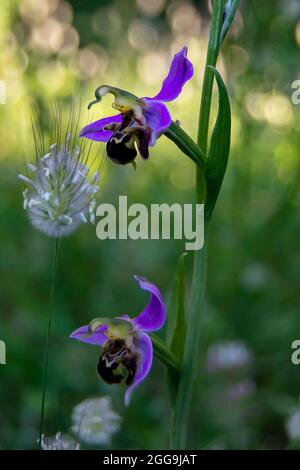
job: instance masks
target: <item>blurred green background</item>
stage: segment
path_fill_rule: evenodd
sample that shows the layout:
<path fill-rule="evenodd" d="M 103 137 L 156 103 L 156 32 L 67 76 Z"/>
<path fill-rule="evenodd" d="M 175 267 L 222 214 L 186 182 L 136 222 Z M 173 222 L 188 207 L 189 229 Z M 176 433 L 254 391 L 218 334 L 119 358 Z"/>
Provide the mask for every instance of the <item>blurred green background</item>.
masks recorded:
<path fill-rule="evenodd" d="M 298 0 L 243 1 L 222 51 L 219 68 L 228 86 L 232 104 L 233 120 L 232 148 L 227 174 L 209 231 L 209 263 L 206 308 L 203 317 L 199 370 L 192 413 L 189 442 L 190 448 L 265 449 L 297 446 L 287 431 L 287 422 L 298 405 L 300 386 L 300 367 L 291 364 L 291 342 L 300 337 L 300 251 L 299 186 L 300 164 L 299 108 L 291 102 L 292 82 L 300 77 L 299 53 L 300 41 L 300 6 Z M 186 44 L 196 72 L 178 100 L 169 106 L 174 119 L 180 119 L 183 128 L 195 138 L 209 22 L 207 1 L 139 0 L 18 0 L 2 0 L 0 6 L 0 79 L 6 83 L 6 104 L 0 104 L 0 211 L 1 221 L 0 338 L 7 343 L 7 365 L 0 365 L 0 449 L 35 449 L 38 432 L 51 267 L 54 241 L 35 231 L 22 208 L 22 186 L 16 176 L 24 171 L 24 159 L 34 159 L 30 117 L 33 103 L 38 105 L 44 122 L 51 121 L 50 105 L 58 94 L 63 100 L 71 94 L 82 107 L 81 124 L 111 112 L 109 96 L 89 113 L 85 105 L 92 99 L 95 87 L 104 83 L 128 89 L 139 96 L 153 96 L 159 89 L 173 54 Z M 158 284 L 167 300 L 178 257 L 184 249 L 184 241 L 98 241 L 93 226 L 82 226 L 76 233 L 61 243 L 56 283 L 53 334 L 51 345 L 46 417 L 46 434 L 69 430 L 71 408 L 85 398 L 110 394 L 115 409 L 123 417 L 121 430 L 113 437 L 112 448 L 167 448 L 170 425 L 170 408 L 163 366 L 156 359 L 151 375 L 135 393 L 130 408 L 123 407 L 123 389 L 107 386 L 98 379 L 95 369 L 99 354 L 96 348 L 73 342 L 67 337 L 74 329 L 99 315 L 137 314 L 148 300 L 132 278 L 133 274 L 143 275 Z M 129 202 L 190 202 L 194 196 L 194 166 L 163 136 L 144 163 L 139 158 L 136 172 L 130 166 L 120 167 L 107 160 L 102 173 L 99 202 L 117 202 L 119 193 L 128 195 Z M 210 370 L 206 366 L 208 348 L 221 341 L 240 341 L 247 347 L 253 359 L 250 366 L 237 370 Z"/>

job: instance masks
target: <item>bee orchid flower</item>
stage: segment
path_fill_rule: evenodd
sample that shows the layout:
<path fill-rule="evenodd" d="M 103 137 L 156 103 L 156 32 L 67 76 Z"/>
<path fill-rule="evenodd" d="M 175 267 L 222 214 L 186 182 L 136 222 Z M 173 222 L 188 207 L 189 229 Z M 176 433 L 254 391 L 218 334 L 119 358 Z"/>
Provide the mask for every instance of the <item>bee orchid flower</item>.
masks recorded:
<path fill-rule="evenodd" d="M 159 289 L 153 284 L 144 278 L 136 276 L 135 277 L 139 284 L 140 288 L 150 293 L 150 299 L 148 304 L 142 312 L 136 317 L 132 319 L 127 315 L 115 318 L 97 318 L 91 321 L 89 325 L 82 326 L 71 334 L 71 338 L 90 344 L 102 347 L 102 351 L 97 368 L 99 374 L 102 379 L 108 383 L 124 384 L 128 387 L 125 394 L 125 405 L 129 404 L 131 394 L 150 372 L 153 359 L 153 348 L 151 339 L 149 333 L 158 330 L 164 325 L 166 317 L 166 308 Z"/>
<path fill-rule="evenodd" d="M 144 160 L 149 158 L 149 146 L 153 146 L 158 138 L 168 129 L 172 122 L 170 113 L 165 103 L 177 98 L 186 82 L 193 76 L 193 66 L 187 57 L 187 47 L 183 47 L 173 58 L 168 74 L 164 80 L 161 89 L 157 95 L 152 98 L 145 97 L 139 98 L 128 92 L 111 86 L 103 85 L 99 86 L 95 92 L 96 99 L 89 104 L 89 108 L 94 104 L 100 102 L 104 96 L 109 93 L 114 96 L 113 108 L 119 111 L 119 114 L 103 118 L 86 126 L 81 131 L 79 135 L 92 140 L 106 142 L 107 155 L 114 162 L 123 165 L 134 162 L 138 152 Z"/>

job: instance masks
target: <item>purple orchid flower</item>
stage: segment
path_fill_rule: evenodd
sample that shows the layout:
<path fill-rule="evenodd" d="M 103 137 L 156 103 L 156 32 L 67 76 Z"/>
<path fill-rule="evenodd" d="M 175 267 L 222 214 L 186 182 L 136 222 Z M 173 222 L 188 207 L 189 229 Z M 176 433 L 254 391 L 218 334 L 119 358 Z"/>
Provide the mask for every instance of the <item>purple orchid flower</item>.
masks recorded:
<path fill-rule="evenodd" d="M 130 319 L 127 315 L 115 318 L 96 318 L 88 325 L 83 326 L 72 333 L 70 337 L 83 342 L 94 345 L 103 347 L 97 369 L 100 376 L 108 383 L 125 383 L 128 387 L 125 396 L 125 405 L 129 404 L 131 394 L 136 387 L 146 378 L 150 371 L 153 359 L 153 349 L 151 340 L 148 333 L 158 330 L 164 325 L 166 317 L 166 308 L 161 296 L 160 290 L 153 284 L 144 278 L 135 276 L 141 288 L 151 294 L 149 303 L 145 308 L 137 317 Z"/>
<path fill-rule="evenodd" d="M 99 86 L 95 92 L 96 99 L 89 104 L 88 108 L 97 103 L 107 94 L 111 93 L 115 99 L 113 106 L 120 114 L 103 118 L 86 126 L 81 131 L 79 135 L 92 140 L 106 142 L 107 155 L 113 161 L 119 164 L 133 163 L 137 155 L 137 149 L 143 159 L 147 159 L 149 155 L 149 146 L 153 146 L 158 138 L 165 132 L 172 123 L 172 119 L 168 109 L 164 103 L 176 99 L 181 92 L 184 85 L 193 75 L 193 66 L 187 57 L 187 47 L 183 47 L 173 58 L 168 74 L 164 80 L 160 92 L 152 98 L 139 98 L 132 94 L 121 89 L 105 85 Z"/>

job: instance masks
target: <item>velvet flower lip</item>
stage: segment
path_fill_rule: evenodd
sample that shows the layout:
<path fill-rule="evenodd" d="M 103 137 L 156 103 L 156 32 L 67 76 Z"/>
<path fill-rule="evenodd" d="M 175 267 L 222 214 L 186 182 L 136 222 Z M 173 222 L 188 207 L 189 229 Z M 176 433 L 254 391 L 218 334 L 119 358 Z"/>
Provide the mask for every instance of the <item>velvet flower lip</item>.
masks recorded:
<path fill-rule="evenodd" d="M 102 351 L 97 368 L 100 377 L 108 383 L 126 384 L 127 388 L 125 395 L 125 405 L 129 404 L 131 394 L 136 388 L 147 376 L 151 369 L 153 358 L 153 349 L 151 339 L 149 333 L 160 329 L 164 325 L 166 317 L 166 309 L 159 288 L 143 277 L 135 276 L 139 284 L 140 288 L 150 293 L 150 299 L 148 304 L 138 316 L 132 319 L 125 315 L 114 318 L 97 318 L 91 321 L 89 325 L 83 326 L 73 332 L 70 337 L 82 342 L 102 347 Z"/>
<path fill-rule="evenodd" d="M 120 112 L 116 115 L 102 118 L 88 125 L 81 130 L 80 135 L 92 140 L 106 142 L 107 156 L 116 163 L 124 165 L 128 163 L 133 164 L 138 152 L 144 160 L 149 158 L 149 146 L 153 146 L 158 138 L 166 131 L 172 122 L 171 115 L 165 103 L 177 98 L 186 82 L 193 76 L 193 66 L 187 56 L 187 47 L 183 47 L 173 58 L 168 74 L 164 80 L 161 89 L 157 95 L 152 98 L 145 97 L 139 98 L 128 92 L 115 87 L 104 85 L 99 86 L 95 92 L 96 99 L 89 104 L 89 108 L 94 104 L 100 102 L 104 96 L 109 93 L 114 96 L 113 108 Z"/>

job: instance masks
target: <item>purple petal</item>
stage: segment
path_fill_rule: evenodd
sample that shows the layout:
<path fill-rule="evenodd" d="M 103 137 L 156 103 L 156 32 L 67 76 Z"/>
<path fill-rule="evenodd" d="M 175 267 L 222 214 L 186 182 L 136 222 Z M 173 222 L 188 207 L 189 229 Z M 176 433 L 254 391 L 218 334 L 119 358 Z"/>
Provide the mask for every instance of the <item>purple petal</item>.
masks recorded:
<path fill-rule="evenodd" d="M 115 124 L 113 123 L 120 124 L 122 121 L 122 115 L 118 114 L 110 117 L 103 118 L 88 125 L 83 128 L 80 132 L 80 137 L 85 137 L 91 140 L 98 141 L 107 142 L 112 135 L 114 131 L 108 130 L 103 130 L 104 127 L 110 124 Z"/>
<path fill-rule="evenodd" d="M 135 275 L 135 279 L 139 282 L 139 286 L 143 289 L 151 293 L 150 301 L 146 307 L 137 317 L 132 320 L 135 326 L 141 330 L 149 332 L 157 330 L 161 328 L 164 324 L 166 317 L 166 308 L 161 296 L 160 290 L 153 284 L 144 278 L 136 276 Z"/>
<path fill-rule="evenodd" d="M 141 332 L 136 342 L 137 353 L 138 352 L 140 356 L 138 365 L 134 380 L 132 384 L 127 390 L 125 394 L 125 405 L 128 406 L 130 401 L 131 394 L 135 389 L 146 377 L 150 371 L 152 365 L 153 357 L 153 349 L 151 340 L 149 336 L 145 333 Z"/>
<path fill-rule="evenodd" d="M 94 345 L 101 346 L 108 340 L 107 336 L 103 334 L 107 327 L 108 326 L 104 325 L 100 327 L 91 335 L 90 334 L 88 325 L 85 325 L 74 331 L 70 336 L 70 338 L 75 339 L 82 342 Z"/>
<path fill-rule="evenodd" d="M 174 56 L 167 76 L 163 82 L 162 87 L 160 91 L 153 99 L 163 101 L 171 101 L 175 99 L 180 94 L 185 83 L 193 76 L 194 70 L 192 64 L 187 57 L 187 47 L 183 47 L 181 51 L 180 51 Z"/>
<path fill-rule="evenodd" d="M 167 108 L 164 104 L 154 100 L 147 98 L 142 98 L 146 105 L 143 109 L 143 114 L 147 122 L 147 126 L 151 128 L 152 132 L 149 144 L 152 146 L 154 145 L 156 140 L 170 125 L 172 121 L 171 116 Z"/>

